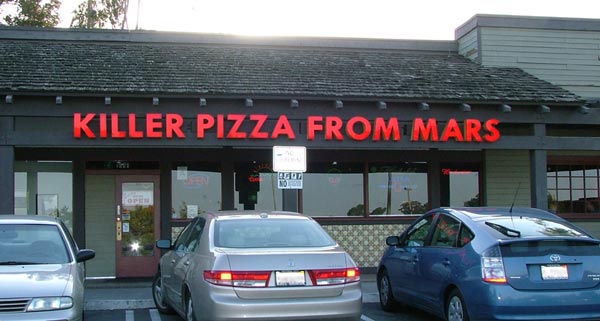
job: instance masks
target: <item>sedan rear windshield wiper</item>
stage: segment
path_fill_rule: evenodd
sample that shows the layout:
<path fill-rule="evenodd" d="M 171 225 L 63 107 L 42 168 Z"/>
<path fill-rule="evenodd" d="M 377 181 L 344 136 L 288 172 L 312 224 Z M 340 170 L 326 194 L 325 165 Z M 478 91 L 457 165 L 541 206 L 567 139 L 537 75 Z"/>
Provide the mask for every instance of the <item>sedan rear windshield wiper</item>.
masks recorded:
<path fill-rule="evenodd" d="M 519 237 L 521 236 L 521 232 L 513 229 L 511 229 L 502 225 L 497 224 L 489 222 L 485 222 L 485 224 L 496 230 L 501 233 L 509 237 Z"/>
<path fill-rule="evenodd" d="M 28 265 L 41 264 L 37 262 L 21 261 L 2 261 L 1 263 L 0 261 L 0 265 Z"/>

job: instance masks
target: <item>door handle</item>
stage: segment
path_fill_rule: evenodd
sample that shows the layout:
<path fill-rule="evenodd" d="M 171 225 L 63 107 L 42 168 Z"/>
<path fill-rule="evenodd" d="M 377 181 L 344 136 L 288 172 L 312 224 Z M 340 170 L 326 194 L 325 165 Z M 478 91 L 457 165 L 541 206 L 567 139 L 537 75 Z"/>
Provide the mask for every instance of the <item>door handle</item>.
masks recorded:
<path fill-rule="evenodd" d="M 445 259 L 443 262 L 443 265 L 445 266 L 449 266 L 451 265 L 451 261 L 450 263 L 449 259 Z"/>
<path fill-rule="evenodd" d="M 176 260 L 174 259 L 173 260 L 172 259 L 170 263 L 172 264 L 175 264 L 176 262 Z"/>
<path fill-rule="evenodd" d="M 414 256 L 413 258 L 413 262 L 415 263 L 419 262 L 419 257 L 418 256 Z"/>
<path fill-rule="evenodd" d="M 189 266 L 190 265 L 190 261 L 189 260 L 184 263 L 185 266 Z"/>

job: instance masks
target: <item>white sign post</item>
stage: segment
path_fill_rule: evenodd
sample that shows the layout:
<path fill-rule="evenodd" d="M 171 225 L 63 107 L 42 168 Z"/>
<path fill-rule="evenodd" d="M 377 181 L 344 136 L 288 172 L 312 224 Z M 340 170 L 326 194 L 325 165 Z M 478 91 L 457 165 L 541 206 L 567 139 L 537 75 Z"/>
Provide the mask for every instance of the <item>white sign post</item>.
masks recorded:
<path fill-rule="evenodd" d="M 303 177 L 302 173 L 306 171 L 306 147 L 302 146 L 273 146 L 273 171 L 278 173 L 278 189 L 302 189 L 303 185 Z"/>

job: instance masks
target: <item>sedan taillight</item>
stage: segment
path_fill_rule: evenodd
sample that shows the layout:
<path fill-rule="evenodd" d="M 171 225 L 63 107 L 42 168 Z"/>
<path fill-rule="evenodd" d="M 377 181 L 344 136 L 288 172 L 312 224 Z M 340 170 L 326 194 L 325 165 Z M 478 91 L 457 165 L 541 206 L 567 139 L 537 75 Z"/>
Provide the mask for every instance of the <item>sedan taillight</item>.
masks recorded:
<path fill-rule="evenodd" d="M 502 256 L 499 247 L 494 247 L 485 251 L 481 259 L 482 277 L 483 281 L 490 283 L 496 283 L 503 284 L 507 283 Z"/>
<path fill-rule="evenodd" d="M 317 270 L 313 270 L 309 271 L 310 276 L 313 284 L 318 286 L 343 284 L 357 282 L 360 280 L 360 270 L 357 268 L 348 268 L 346 269 L 337 269 Z"/>
<path fill-rule="evenodd" d="M 204 271 L 204 279 L 208 282 L 212 284 L 225 286 L 246 287 L 267 287 L 271 272 L 259 271 Z"/>

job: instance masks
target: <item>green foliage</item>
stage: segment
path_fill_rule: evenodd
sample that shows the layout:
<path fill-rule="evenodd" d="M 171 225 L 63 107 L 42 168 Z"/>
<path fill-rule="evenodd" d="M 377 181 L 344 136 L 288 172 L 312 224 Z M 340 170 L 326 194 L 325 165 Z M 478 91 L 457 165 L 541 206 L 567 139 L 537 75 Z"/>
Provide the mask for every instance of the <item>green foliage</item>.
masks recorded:
<path fill-rule="evenodd" d="M 80 3 L 76 10 L 73 11 L 73 17 L 70 26 L 76 28 L 103 28 L 108 26 L 113 29 L 125 29 L 128 27 L 127 18 L 127 13 L 129 5 L 129 0 L 85 0 L 84 2 Z"/>
<path fill-rule="evenodd" d="M 20 26 L 43 27 L 55 27 L 60 21 L 58 10 L 60 9 L 61 4 L 61 0 L 0 0 L 0 5 L 10 4 L 16 6 L 16 14 L 12 15 L 10 14 L 3 17 L 6 24 L 10 26 Z"/>

